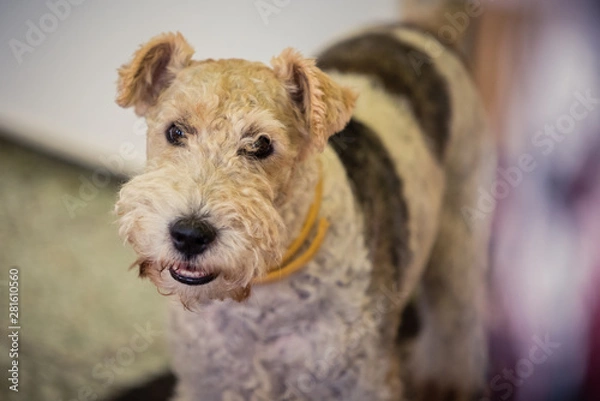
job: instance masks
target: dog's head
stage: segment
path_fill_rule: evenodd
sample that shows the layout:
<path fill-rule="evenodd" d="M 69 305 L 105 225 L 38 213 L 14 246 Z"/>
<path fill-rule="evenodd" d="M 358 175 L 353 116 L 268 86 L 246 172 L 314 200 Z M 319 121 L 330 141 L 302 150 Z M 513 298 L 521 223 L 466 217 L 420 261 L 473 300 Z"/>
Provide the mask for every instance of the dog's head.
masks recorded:
<path fill-rule="evenodd" d="M 288 236 L 281 214 L 282 207 L 289 201 L 288 193 L 298 164 L 308 162 L 315 153 L 322 151 L 331 135 L 342 129 L 350 118 L 355 97 L 353 93 L 335 83 L 310 60 L 289 48 L 272 60 L 272 66 L 237 59 L 193 61 L 193 50 L 181 35 L 168 33 L 154 38 L 136 52 L 132 61 L 119 70 L 117 103 L 123 107 L 134 107 L 137 114 L 147 119 L 147 171 L 134 178 L 122 188 L 116 210 L 120 218 L 120 233 L 133 247 L 139 257 L 140 275 L 149 277 L 162 292 L 179 295 L 182 302 L 189 307 L 215 299 L 233 298 L 240 301 L 248 297 L 252 279 L 265 274 L 268 268 L 278 264 Z"/>

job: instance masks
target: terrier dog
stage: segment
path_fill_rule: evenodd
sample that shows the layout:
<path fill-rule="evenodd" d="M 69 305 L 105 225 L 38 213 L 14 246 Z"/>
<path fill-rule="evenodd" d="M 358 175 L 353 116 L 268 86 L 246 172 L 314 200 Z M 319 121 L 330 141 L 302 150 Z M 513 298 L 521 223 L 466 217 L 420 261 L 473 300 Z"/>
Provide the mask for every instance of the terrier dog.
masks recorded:
<path fill-rule="evenodd" d="M 120 219 L 120 234 L 137 251 L 140 276 L 150 278 L 160 291 L 175 300 L 170 318 L 170 338 L 174 371 L 178 379 L 175 400 L 451 400 L 470 400 L 482 390 L 486 366 L 484 299 L 490 218 L 474 213 L 479 186 L 487 186 L 494 172 L 493 146 L 484 121 L 481 102 L 462 61 L 428 34 L 413 27 L 389 26 L 369 29 L 331 46 L 314 61 L 289 48 L 271 60 L 271 65 L 237 59 L 192 61 L 193 49 L 179 33 L 162 34 L 147 42 L 119 72 L 117 103 L 146 118 L 148 167 L 123 187 L 115 209 Z"/>

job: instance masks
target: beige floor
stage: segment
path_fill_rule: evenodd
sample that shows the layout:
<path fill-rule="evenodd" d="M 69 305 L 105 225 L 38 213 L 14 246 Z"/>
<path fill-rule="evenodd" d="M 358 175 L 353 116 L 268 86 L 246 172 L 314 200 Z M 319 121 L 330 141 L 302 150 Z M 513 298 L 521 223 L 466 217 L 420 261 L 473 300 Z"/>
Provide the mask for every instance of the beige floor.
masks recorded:
<path fill-rule="evenodd" d="M 166 300 L 158 294 L 151 283 L 137 279 L 135 271 L 126 269 L 134 259 L 133 253 L 121 244 L 111 211 L 119 185 L 115 178 L 97 191 L 80 192 L 82 180 L 91 180 L 93 172 L 58 160 L 6 141 L 0 137 L 0 319 L 2 338 L 0 342 L 1 400 L 43 401 L 68 401 L 94 399 L 92 392 L 101 398 L 117 389 L 165 370 L 167 365 L 164 335 L 147 334 L 145 340 L 137 333 L 149 329 L 164 332 Z M 19 355 L 20 378 L 19 393 L 9 392 L 7 383 L 8 355 L 6 336 L 8 324 L 8 270 L 12 267 L 19 267 L 20 322 Z"/>

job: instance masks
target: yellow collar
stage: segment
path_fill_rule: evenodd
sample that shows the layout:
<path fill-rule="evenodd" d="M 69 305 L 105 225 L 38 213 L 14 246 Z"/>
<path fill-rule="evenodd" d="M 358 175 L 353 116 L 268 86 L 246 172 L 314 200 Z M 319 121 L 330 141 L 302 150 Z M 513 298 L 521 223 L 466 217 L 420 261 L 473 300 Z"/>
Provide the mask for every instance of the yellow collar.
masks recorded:
<path fill-rule="evenodd" d="M 320 248 L 329 227 L 329 223 L 326 218 L 322 218 L 318 221 L 317 232 L 313 241 L 306 251 L 294 258 L 299 249 L 306 241 L 308 236 L 315 225 L 321 204 L 323 191 L 323 175 L 321 169 L 318 183 L 315 189 L 315 196 L 299 236 L 291 243 L 284 255 L 280 266 L 270 269 L 265 276 L 254 278 L 252 284 L 267 284 L 285 278 L 299 270 L 311 260 Z"/>

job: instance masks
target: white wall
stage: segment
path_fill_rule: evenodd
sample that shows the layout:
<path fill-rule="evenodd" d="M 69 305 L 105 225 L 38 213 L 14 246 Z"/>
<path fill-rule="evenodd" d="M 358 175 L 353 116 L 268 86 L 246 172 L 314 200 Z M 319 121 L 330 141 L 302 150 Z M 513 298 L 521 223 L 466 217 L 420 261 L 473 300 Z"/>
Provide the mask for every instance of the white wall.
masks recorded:
<path fill-rule="evenodd" d="M 0 129 L 6 132 L 88 164 L 97 165 L 111 157 L 113 169 L 129 171 L 143 163 L 144 153 L 143 128 L 132 110 L 123 110 L 114 104 L 116 69 L 129 59 L 136 48 L 151 37 L 163 31 L 181 31 L 196 49 L 196 58 L 238 57 L 266 62 L 285 47 L 294 46 L 309 56 L 337 36 L 365 24 L 394 21 L 399 15 L 399 2 L 395 0 L 226 0 L 164 1 L 152 0 L 133 2 L 110 0 L 52 0 L 47 1 L 4 1 L 0 4 Z M 260 16 L 259 4 L 271 5 L 272 14 Z M 47 29 L 44 37 L 35 36 L 35 30 Z M 132 146 L 134 151 L 121 153 L 121 146 Z M 13 48 L 21 46 L 21 52 Z"/>

